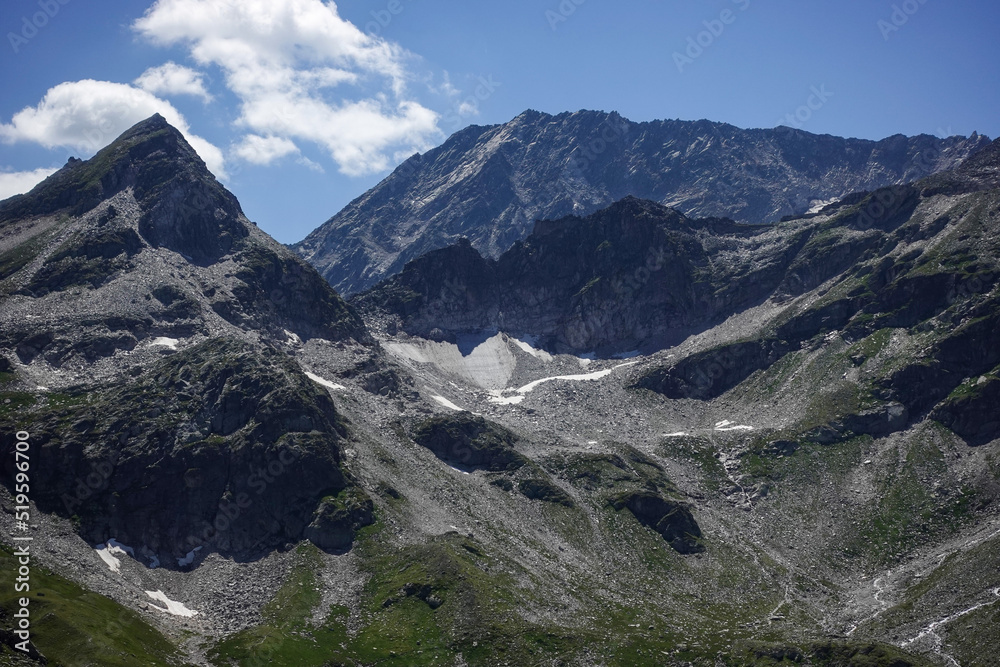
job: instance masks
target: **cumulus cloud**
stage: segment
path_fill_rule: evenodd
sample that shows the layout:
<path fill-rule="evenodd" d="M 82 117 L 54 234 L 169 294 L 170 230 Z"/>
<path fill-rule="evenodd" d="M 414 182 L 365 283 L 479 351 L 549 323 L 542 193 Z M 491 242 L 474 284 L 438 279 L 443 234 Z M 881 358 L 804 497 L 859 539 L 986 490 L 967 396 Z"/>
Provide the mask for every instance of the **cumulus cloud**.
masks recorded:
<path fill-rule="evenodd" d="M 197 97 L 207 102 L 212 99 L 206 88 L 201 73 L 173 62 L 168 62 L 163 65 L 147 69 L 143 74 L 134 81 L 135 85 L 151 94 L 174 95 L 189 95 Z"/>
<path fill-rule="evenodd" d="M 58 170 L 55 168 L 41 168 L 30 171 L 14 172 L 0 172 L 0 201 L 15 195 L 29 192 L 33 187 Z"/>
<path fill-rule="evenodd" d="M 293 142 L 285 138 L 272 136 L 264 137 L 257 135 L 248 135 L 233 149 L 236 155 L 250 163 L 260 165 L 266 165 L 280 158 L 290 154 L 298 154 L 299 148 Z"/>
<path fill-rule="evenodd" d="M 253 136 L 270 138 L 271 147 L 280 147 L 273 139 L 302 140 L 316 143 L 328 151 L 343 173 L 357 176 L 388 169 L 392 153 L 425 150 L 440 133 L 437 114 L 406 96 L 408 54 L 397 45 L 365 33 L 339 15 L 335 2 L 318 0 L 240 0 L 158 0 L 134 26 L 136 31 L 157 45 L 187 47 L 193 59 L 202 66 L 218 66 L 223 70 L 228 88 L 241 100 L 239 123 L 250 134 L 241 145 L 253 150 Z"/>
<path fill-rule="evenodd" d="M 48 148 L 68 147 L 87 155 L 95 153 L 137 122 L 159 113 L 172 125 L 185 135 L 187 140 L 216 176 L 226 178 L 225 161 L 221 150 L 206 140 L 192 133 L 185 118 L 169 103 L 144 90 L 125 84 L 92 80 L 62 83 L 48 90 L 37 106 L 26 108 L 16 113 L 9 124 L 0 123 L 0 139 L 10 143 L 22 141 L 34 142 Z"/>

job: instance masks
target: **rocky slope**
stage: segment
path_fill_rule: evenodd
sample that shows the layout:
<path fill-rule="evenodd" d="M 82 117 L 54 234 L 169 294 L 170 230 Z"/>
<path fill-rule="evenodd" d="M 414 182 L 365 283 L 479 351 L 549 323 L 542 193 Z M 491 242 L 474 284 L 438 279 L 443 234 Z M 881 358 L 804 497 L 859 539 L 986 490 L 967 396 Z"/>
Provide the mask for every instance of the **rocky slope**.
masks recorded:
<path fill-rule="evenodd" d="M 741 223 L 770 223 L 852 193 L 911 181 L 955 166 L 989 140 L 980 136 L 948 138 L 894 136 L 877 142 L 812 134 L 788 128 L 746 130 L 722 123 L 667 120 L 635 123 L 613 113 L 585 111 L 550 115 L 529 110 L 504 125 L 467 127 L 427 154 L 413 156 L 376 187 L 354 201 L 293 248 L 344 294 L 355 294 L 400 271 L 407 261 L 465 237 L 485 256 L 495 258 L 529 234 L 536 219 L 555 219 L 570 215 L 585 216 L 629 195 L 669 205 L 692 217 L 729 217 Z"/>
<path fill-rule="evenodd" d="M 951 171 L 905 186 L 852 195 L 815 214 L 765 226 L 692 218 L 654 202 L 628 199 L 588 216 L 539 223 L 531 236 L 494 261 L 464 243 L 434 252 L 347 306 L 317 273 L 248 224 L 178 136 L 155 118 L 101 154 L 115 159 L 73 164 L 31 195 L 1 203 L 0 432 L 9 453 L 12 433 L 30 431 L 31 522 L 25 529 L 8 510 L 0 513 L 0 570 L 17 567 L 12 536 L 32 535 L 32 642 L 51 664 L 86 665 L 576 665 L 889 665 L 895 667 L 987 664 L 1000 648 L 992 632 L 1000 596 L 1000 443 L 996 408 L 1000 185 L 996 143 Z M 10 633 L 0 633 L 0 664 L 39 664 L 41 658 L 16 654 Z M 16 504 L 12 457 L 0 469 L 4 509 Z M 10 587 L 0 593 L 0 624 L 7 628 L 19 601 Z M 176 216 L 200 192 L 215 204 Z M 184 239 L 205 237 L 201 256 Z M 145 162 L 164 155 L 163 171 Z"/>

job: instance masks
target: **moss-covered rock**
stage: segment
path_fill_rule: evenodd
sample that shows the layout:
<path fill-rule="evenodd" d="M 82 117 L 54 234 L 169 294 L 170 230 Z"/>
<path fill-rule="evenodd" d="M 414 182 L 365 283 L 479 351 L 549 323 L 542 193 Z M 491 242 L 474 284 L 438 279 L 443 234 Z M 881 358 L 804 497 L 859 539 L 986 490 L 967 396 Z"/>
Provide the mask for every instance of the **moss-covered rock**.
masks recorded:
<path fill-rule="evenodd" d="M 353 487 L 345 490 L 336 496 L 324 498 L 314 513 L 312 522 L 305 529 L 304 536 L 321 549 L 332 552 L 340 551 L 350 548 L 357 530 L 374 522 L 374 507 L 371 499 L 361 488 Z"/>
<path fill-rule="evenodd" d="M 514 449 L 518 437 L 506 428 L 470 413 L 430 418 L 419 424 L 413 431 L 413 441 L 430 450 L 439 458 L 450 464 L 473 469 L 482 469 L 492 471 L 513 471 L 525 465 L 528 460 Z"/>
<path fill-rule="evenodd" d="M 33 433 L 34 500 L 43 510 L 79 516 L 81 534 L 94 543 L 114 537 L 130 544 L 143 545 L 165 556 L 180 557 L 198 545 L 247 555 L 300 539 L 311 521 L 332 521 L 339 508 L 336 503 L 316 513 L 322 497 L 338 494 L 350 485 L 341 468 L 340 445 L 348 433 L 328 394 L 307 378 L 289 356 L 270 348 L 259 349 L 239 341 L 216 338 L 161 361 L 127 384 L 96 387 L 58 402 L 51 400 L 20 420 L 17 427 Z M 348 508 L 353 524 L 364 525 L 364 502 L 350 502 Z"/>
<path fill-rule="evenodd" d="M 518 484 L 518 489 L 522 495 L 533 500 L 539 500 L 550 503 L 559 504 L 571 508 L 575 507 L 575 503 L 568 494 L 549 479 L 538 477 L 534 477 L 529 479 L 521 480 Z"/>
<path fill-rule="evenodd" d="M 628 509 L 639 522 L 657 531 L 671 547 L 681 554 L 690 554 L 702 552 L 706 549 L 701 543 L 702 532 L 688 506 L 679 502 L 667 499 L 654 491 L 640 490 L 621 494 L 612 498 L 610 502 L 616 510 Z"/>

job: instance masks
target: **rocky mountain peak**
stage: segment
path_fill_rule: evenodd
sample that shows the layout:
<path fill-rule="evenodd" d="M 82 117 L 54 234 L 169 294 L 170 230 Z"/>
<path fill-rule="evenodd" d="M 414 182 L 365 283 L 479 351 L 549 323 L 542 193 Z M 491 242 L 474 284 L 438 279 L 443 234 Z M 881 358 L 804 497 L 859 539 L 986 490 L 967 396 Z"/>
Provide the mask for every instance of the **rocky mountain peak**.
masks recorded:
<path fill-rule="evenodd" d="M 88 160 L 70 158 L 64 167 L 43 181 L 28 193 L 10 198 L 0 204 L 0 221 L 31 216 L 47 215 L 64 209 L 75 216 L 85 213 L 124 189 L 134 187 L 139 198 L 154 193 L 168 182 L 179 178 L 191 182 L 203 182 L 231 210 L 240 212 L 238 202 L 219 185 L 204 163 L 180 132 L 174 128 L 160 115 L 156 114 L 132 127 Z"/>
<path fill-rule="evenodd" d="M 134 126 L 89 160 L 70 160 L 65 167 L 28 193 L 0 203 L 0 298 L 15 296 L 0 317 L 0 347 L 10 347 L 25 365 L 36 364 L 94 374 L 93 365 L 107 366 L 108 373 L 130 360 L 121 355 L 160 337 L 180 341 L 225 333 L 239 337 L 249 330 L 268 330 L 268 339 L 368 340 L 363 323 L 314 269 L 262 232 L 245 217 L 235 197 L 218 182 L 180 132 L 156 115 Z M 46 313 L 45 318 L 26 326 L 24 313 Z"/>
<path fill-rule="evenodd" d="M 215 178 L 184 136 L 157 113 L 132 127 L 88 160 L 69 160 L 65 166 L 26 194 L 11 198 L 0 204 L 0 222 L 48 215 L 60 212 L 75 216 L 83 215 L 123 191 L 131 189 L 135 198 L 146 213 L 140 222 L 139 232 L 152 246 L 169 248 L 199 263 L 213 262 L 231 250 L 235 241 L 246 237 L 248 233 L 238 201 Z"/>

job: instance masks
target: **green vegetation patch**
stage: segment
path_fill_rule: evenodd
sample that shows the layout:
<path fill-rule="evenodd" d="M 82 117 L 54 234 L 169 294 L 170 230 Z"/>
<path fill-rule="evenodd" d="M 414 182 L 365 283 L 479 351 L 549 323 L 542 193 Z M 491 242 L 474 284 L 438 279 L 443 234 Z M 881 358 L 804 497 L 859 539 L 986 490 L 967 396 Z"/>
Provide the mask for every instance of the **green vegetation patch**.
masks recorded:
<path fill-rule="evenodd" d="M 86 590 L 33 562 L 31 569 L 31 590 L 26 593 L 15 592 L 13 586 L 4 586 L 0 594 L 0 611 L 5 619 L 9 619 L 19 609 L 18 598 L 27 595 L 30 601 L 31 640 L 52 665 L 99 665 L 111 667 L 132 667 L 142 665 L 167 667 L 181 664 L 174 647 L 165 637 L 136 614 L 108 598 Z M 0 546 L 0 569 L 7 573 L 16 572 L 19 563 L 8 546 Z"/>
<path fill-rule="evenodd" d="M 876 643 L 827 641 L 807 644 L 801 647 L 781 644 L 749 643 L 743 644 L 726 664 L 743 667 L 774 667 L 788 665 L 810 665 L 814 667 L 930 667 L 933 663 L 890 645 Z"/>

